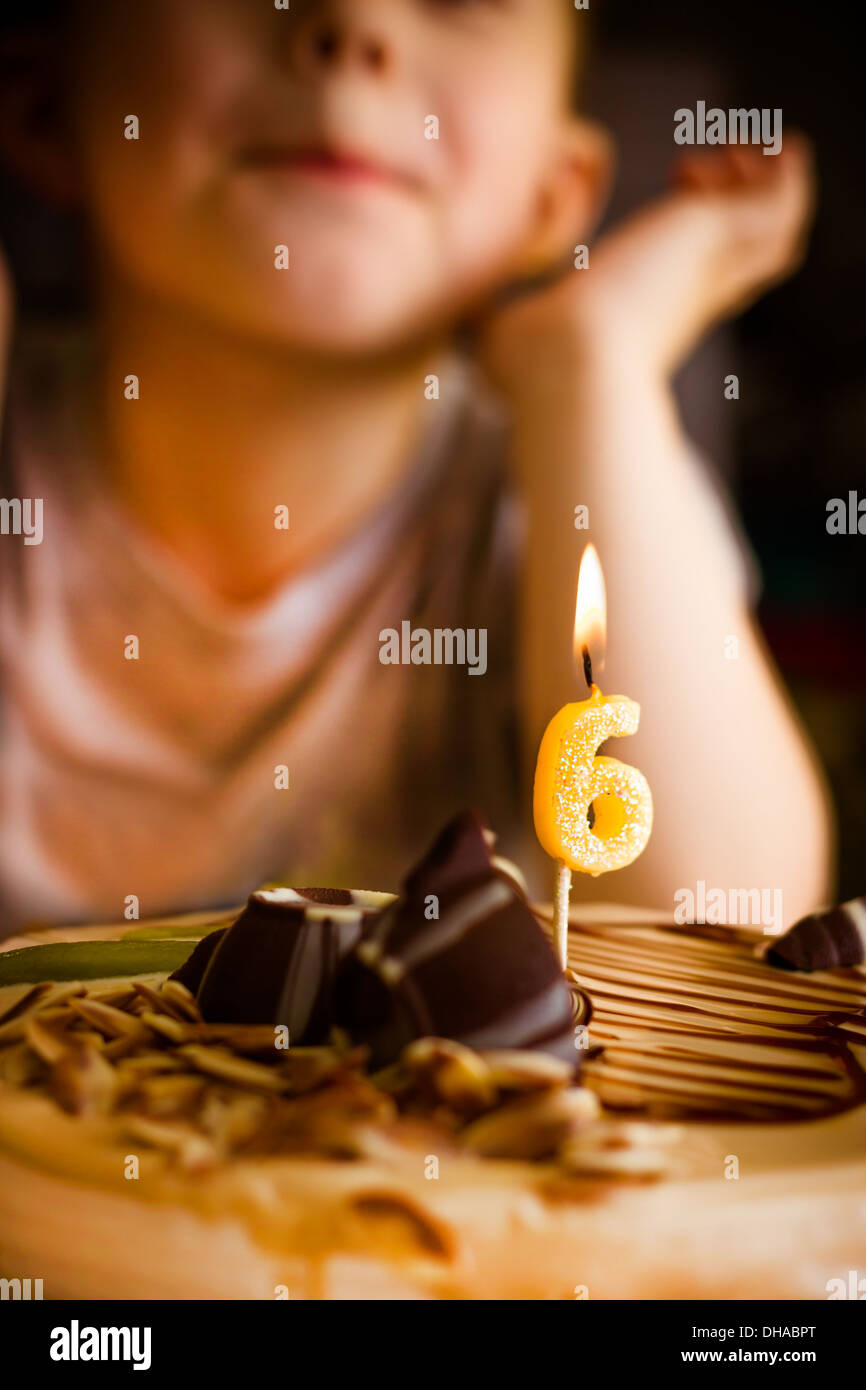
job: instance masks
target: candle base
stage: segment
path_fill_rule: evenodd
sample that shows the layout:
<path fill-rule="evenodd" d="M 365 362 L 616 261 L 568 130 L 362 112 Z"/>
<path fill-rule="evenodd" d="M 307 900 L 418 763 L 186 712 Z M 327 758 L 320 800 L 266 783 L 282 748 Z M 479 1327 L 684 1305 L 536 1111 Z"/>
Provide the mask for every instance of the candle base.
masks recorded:
<path fill-rule="evenodd" d="M 554 898 L 554 944 L 560 965 L 563 971 L 567 968 L 568 958 L 569 903 L 572 875 L 571 870 L 565 862 L 557 859 Z"/>

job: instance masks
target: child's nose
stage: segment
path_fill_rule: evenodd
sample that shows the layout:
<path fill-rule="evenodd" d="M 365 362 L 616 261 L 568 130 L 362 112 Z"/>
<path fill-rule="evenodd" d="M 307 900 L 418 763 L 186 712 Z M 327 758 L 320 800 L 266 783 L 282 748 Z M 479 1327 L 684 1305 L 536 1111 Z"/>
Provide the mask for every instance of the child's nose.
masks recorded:
<path fill-rule="evenodd" d="M 329 12 L 315 16 L 296 34 L 295 61 L 307 73 L 351 67 L 360 68 L 372 73 L 382 73 L 389 65 L 389 43 L 381 19 L 369 19 L 357 11 L 368 7 L 360 5 L 353 16 L 350 7 L 340 5 L 329 5 L 321 7 Z"/>

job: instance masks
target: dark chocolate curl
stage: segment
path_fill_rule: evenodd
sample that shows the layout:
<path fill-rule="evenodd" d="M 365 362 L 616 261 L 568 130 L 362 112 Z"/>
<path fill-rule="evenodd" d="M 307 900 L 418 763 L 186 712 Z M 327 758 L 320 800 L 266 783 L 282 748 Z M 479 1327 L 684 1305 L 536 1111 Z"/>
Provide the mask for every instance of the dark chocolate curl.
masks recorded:
<path fill-rule="evenodd" d="M 811 914 L 803 918 L 772 944 L 766 955 L 767 963 L 789 970 L 813 971 L 852 966 L 866 962 L 866 899 L 859 898 L 826 911 Z"/>
<path fill-rule="evenodd" d="M 436 879 L 436 891 L 441 893 L 451 887 L 490 875 L 492 871 L 492 848 L 495 838 L 476 811 L 466 810 L 449 821 L 438 835 L 422 860 L 405 878 L 403 886 L 404 896 L 423 895 L 430 891 L 427 886 L 431 879 Z"/>
<path fill-rule="evenodd" d="M 493 863 L 488 833 L 475 813 L 465 812 L 447 826 L 420 864 L 407 877 L 402 895 L 376 919 L 338 972 L 335 1000 L 337 1019 L 355 1040 L 369 1044 L 375 1065 L 384 1065 L 395 1059 L 411 1040 L 430 1035 L 453 1039 L 471 1047 L 539 1049 L 577 1065 L 571 993 L 549 942 L 514 880 Z"/>
<path fill-rule="evenodd" d="M 228 929 L 214 951 L 196 995 L 206 1022 L 285 1024 L 293 1044 L 325 1042 L 334 1023 L 333 982 L 339 962 L 360 940 L 365 913 L 362 906 L 342 903 L 338 905 L 299 900 L 300 895 L 293 889 L 255 892 L 234 924 Z"/>

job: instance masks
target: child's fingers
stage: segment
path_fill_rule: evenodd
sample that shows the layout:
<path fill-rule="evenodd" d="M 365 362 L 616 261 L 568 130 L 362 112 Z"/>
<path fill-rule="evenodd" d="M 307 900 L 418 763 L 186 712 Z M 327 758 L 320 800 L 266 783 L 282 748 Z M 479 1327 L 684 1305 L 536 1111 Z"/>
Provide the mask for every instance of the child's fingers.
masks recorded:
<path fill-rule="evenodd" d="M 805 140 L 792 139 L 779 156 L 762 160 L 769 168 L 758 167 L 747 171 L 743 188 L 745 195 L 744 205 L 755 218 L 775 227 L 779 235 L 797 237 L 810 220 L 815 200 L 815 182 L 811 148 Z"/>
<path fill-rule="evenodd" d="M 762 162 L 766 162 L 766 157 L 759 151 L 738 147 L 730 151 L 729 165 L 734 185 L 743 189 L 753 187 L 761 178 L 763 174 Z"/>
<path fill-rule="evenodd" d="M 811 145 L 804 135 L 797 131 L 788 133 L 780 155 L 766 156 L 762 147 L 732 146 L 699 153 L 691 152 L 677 160 L 672 169 L 672 181 L 677 189 L 706 193 L 757 192 L 770 189 L 784 178 L 790 181 L 808 175 L 811 162 Z"/>
<path fill-rule="evenodd" d="M 727 224 L 731 246 L 758 245 L 775 260 L 796 255 L 810 221 L 815 199 L 815 184 L 811 143 L 798 132 L 791 132 L 786 138 L 784 148 L 778 156 L 766 156 L 761 148 L 736 146 L 698 155 L 691 154 L 679 162 L 675 170 L 677 189 L 717 200 L 720 214 Z"/>
<path fill-rule="evenodd" d="M 678 187 L 689 187 L 697 191 L 712 192 L 723 192 L 735 187 L 751 183 L 761 171 L 760 152 L 739 146 L 732 146 L 696 154 L 691 154 L 678 160 L 672 169 L 672 177 Z"/>
<path fill-rule="evenodd" d="M 707 187 L 708 161 L 693 155 L 680 157 L 674 164 L 671 173 L 671 181 L 676 188 L 700 191 Z"/>
<path fill-rule="evenodd" d="M 726 187 L 730 180 L 729 151 L 725 150 L 699 154 L 691 154 L 677 161 L 673 168 L 673 179 L 675 186 L 699 192 L 709 193 L 719 191 Z"/>

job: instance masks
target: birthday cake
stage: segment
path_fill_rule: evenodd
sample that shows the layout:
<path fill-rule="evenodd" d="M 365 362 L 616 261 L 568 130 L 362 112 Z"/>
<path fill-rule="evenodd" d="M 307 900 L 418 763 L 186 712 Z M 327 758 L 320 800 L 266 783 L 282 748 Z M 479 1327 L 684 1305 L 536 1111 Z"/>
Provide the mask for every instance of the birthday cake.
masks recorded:
<path fill-rule="evenodd" d="M 446 828 L 396 896 L 352 890 L 267 888 L 236 911 L 120 928 L 34 933 L 0 958 L 0 1277 L 41 1279 L 44 1298 L 463 1299 L 824 1298 L 866 1260 L 866 977 L 850 944 L 818 971 L 801 932 L 765 958 L 762 937 L 745 929 L 679 926 L 658 916 L 600 908 L 572 913 L 565 975 L 550 944 L 550 911 L 530 908 L 516 867 L 494 856 L 489 832 L 468 812 Z"/>

